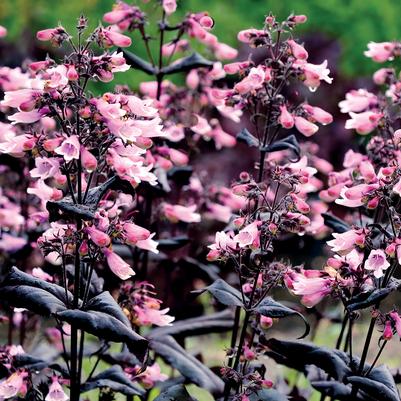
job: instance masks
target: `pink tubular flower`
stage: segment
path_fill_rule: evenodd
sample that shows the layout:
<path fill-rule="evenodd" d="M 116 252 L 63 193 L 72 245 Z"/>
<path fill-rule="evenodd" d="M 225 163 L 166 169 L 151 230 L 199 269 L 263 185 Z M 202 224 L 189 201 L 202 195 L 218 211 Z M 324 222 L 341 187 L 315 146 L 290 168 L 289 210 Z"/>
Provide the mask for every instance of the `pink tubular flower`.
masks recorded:
<path fill-rule="evenodd" d="M 14 373 L 6 379 L 0 382 L 0 399 L 7 399 L 15 397 L 24 387 L 24 379 L 29 375 L 23 371 L 19 371 Z"/>
<path fill-rule="evenodd" d="M 351 119 L 347 120 L 345 126 L 346 129 L 355 129 L 360 135 L 365 135 L 371 132 L 376 128 L 384 114 L 380 113 L 371 111 L 367 111 L 358 114 L 356 113 L 350 112 Z"/>
<path fill-rule="evenodd" d="M 35 107 L 36 103 L 38 99 L 42 95 L 43 91 L 35 89 L 22 89 L 14 91 L 7 91 L 4 95 L 4 99 L 0 103 L 3 106 L 11 107 L 15 108 L 19 108 L 20 111 L 27 112 L 32 111 Z"/>
<path fill-rule="evenodd" d="M 177 7 L 176 0 L 163 0 L 162 4 L 164 12 L 168 15 L 169 15 L 173 14 L 176 10 Z"/>
<path fill-rule="evenodd" d="M 306 307 L 310 308 L 314 306 L 320 302 L 323 298 L 331 292 L 331 282 L 332 282 L 330 278 L 316 277 L 308 278 L 301 274 L 296 274 L 292 282 L 292 289 L 294 294 L 298 295 L 302 295 L 301 301 Z"/>
<path fill-rule="evenodd" d="M 224 43 L 218 43 L 212 47 L 215 55 L 218 60 L 229 60 L 234 59 L 238 56 L 238 51 L 235 49 Z"/>
<path fill-rule="evenodd" d="M 372 105 L 375 105 L 377 102 L 377 96 L 371 93 L 364 89 L 360 89 L 356 90 L 352 90 L 346 94 L 345 100 L 339 102 L 339 106 L 342 113 L 356 112 L 357 113 L 364 111 Z"/>
<path fill-rule="evenodd" d="M 32 269 L 32 276 L 33 276 L 40 279 L 46 281 L 51 282 L 53 281 L 53 277 L 44 271 L 39 267 L 37 267 Z"/>
<path fill-rule="evenodd" d="M 333 120 L 333 116 L 329 113 L 319 107 L 308 105 L 310 104 L 304 104 L 303 107 L 311 117 L 319 123 L 323 125 L 331 124 Z"/>
<path fill-rule="evenodd" d="M 395 74 L 395 72 L 393 68 L 380 68 L 380 69 L 376 71 L 373 75 L 373 79 L 374 83 L 378 85 L 382 85 L 385 84 L 388 78 L 389 77 Z"/>
<path fill-rule="evenodd" d="M 106 247 L 110 245 L 111 241 L 109 236 L 105 233 L 99 230 L 94 227 L 87 227 L 86 226 L 85 231 L 93 242 L 98 246 L 101 247 Z"/>
<path fill-rule="evenodd" d="M 143 240 L 138 240 L 136 244 L 137 247 L 141 249 L 146 250 L 153 253 L 158 254 L 159 252 L 158 248 L 157 250 L 158 244 L 158 242 L 152 239 L 155 235 L 155 233 L 152 233 L 149 237 Z"/>
<path fill-rule="evenodd" d="M 265 316 L 261 315 L 260 318 L 260 325 L 263 330 L 266 330 L 273 326 L 273 319 L 270 317 Z"/>
<path fill-rule="evenodd" d="M 63 156 L 66 161 L 70 161 L 74 159 L 79 159 L 80 155 L 80 145 L 78 137 L 79 136 L 73 135 L 63 141 L 61 145 L 57 148 L 55 150 L 56 153 L 62 156 Z"/>
<path fill-rule="evenodd" d="M 127 47 L 131 46 L 131 39 L 127 36 L 124 35 L 109 28 L 99 28 L 98 32 L 98 38 L 101 43 L 106 47 L 118 46 L 119 47 Z"/>
<path fill-rule="evenodd" d="M 50 177 L 53 177 L 60 173 L 60 164 L 58 160 L 54 158 L 38 157 L 35 160 L 35 168 L 30 171 L 31 177 L 36 178 L 46 179 Z"/>
<path fill-rule="evenodd" d="M 359 246 L 364 243 L 364 234 L 359 234 L 354 230 L 350 230 L 343 233 L 332 233 L 334 239 L 326 242 L 331 248 L 333 252 L 343 252 L 347 253 L 351 251 L 357 242 Z"/>
<path fill-rule="evenodd" d="M 377 278 L 381 278 L 384 274 L 383 272 L 389 268 L 390 264 L 386 259 L 386 255 L 383 250 L 379 249 L 377 250 L 372 250 L 369 255 L 368 259 L 366 261 L 364 266 L 366 270 L 373 271 L 373 275 Z"/>
<path fill-rule="evenodd" d="M 167 219 L 175 223 L 181 221 L 188 223 L 196 223 L 201 221 L 201 217 L 199 213 L 195 213 L 196 208 L 197 210 L 197 205 L 186 206 L 169 204 L 165 203 L 163 209 L 164 213 Z"/>
<path fill-rule="evenodd" d="M 240 248 L 243 248 L 247 246 L 255 247 L 255 248 L 259 246 L 260 234 L 258 227 L 260 226 L 261 222 L 259 221 L 255 221 L 250 224 L 249 224 L 239 231 L 239 232 L 234 238 L 235 241 L 237 241 Z"/>
<path fill-rule="evenodd" d="M 318 65 L 307 63 L 298 63 L 296 66 L 300 68 L 305 76 L 304 83 L 306 86 L 313 90 L 320 86 L 320 81 L 324 81 L 330 84 L 332 83 L 332 79 L 329 75 L 330 71 L 327 67 L 328 63 L 326 59 L 322 64 Z"/>
<path fill-rule="evenodd" d="M 287 42 L 290 48 L 291 52 L 296 59 L 305 60 L 308 58 L 308 53 L 303 46 L 300 45 L 293 40 L 287 40 Z"/>
<path fill-rule="evenodd" d="M 168 375 L 161 373 L 161 370 L 159 364 L 155 363 L 153 365 L 149 365 L 144 372 L 136 376 L 140 381 L 143 386 L 147 389 L 150 389 L 154 387 L 156 382 L 161 382 L 165 381 L 169 378 Z"/>
<path fill-rule="evenodd" d="M 0 25 L 0 38 L 5 37 L 7 34 L 7 29 L 3 26 Z"/>
<path fill-rule="evenodd" d="M 59 26 L 59 27 L 42 30 L 38 31 L 36 35 L 37 39 L 41 41 L 49 41 L 54 45 L 61 45 L 63 41 L 67 39 L 68 35 L 63 27 Z"/>
<path fill-rule="evenodd" d="M 393 336 L 393 332 L 392 328 L 391 321 L 387 320 L 385 323 L 385 327 L 382 335 L 383 339 L 387 341 L 391 340 Z"/>
<path fill-rule="evenodd" d="M 92 172 L 96 170 L 97 166 L 97 161 L 96 157 L 83 146 L 80 147 L 82 165 L 84 169 L 88 172 Z"/>
<path fill-rule="evenodd" d="M 317 125 L 300 116 L 294 116 L 295 126 L 299 132 L 303 134 L 304 136 L 309 137 L 315 134 L 318 130 L 319 129 Z"/>
<path fill-rule="evenodd" d="M 122 280 L 127 280 L 132 276 L 136 274 L 129 265 L 129 264 L 124 261 L 121 257 L 108 248 L 103 248 L 102 250 L 106 258 L 108 265 L 112 272 Z"/>
<path fill-rule="evenodd" d="M 390 312 L 389 315 L 392 319 L 394 322 L 397 333 L 400 338 L 401 338 L 401 318 L 398 312 L 394 311 L 392 312 Z"/>
<path fill-rule="evenodd" d="M 243 95 L 254 90 L 258 89 L 262 87 L 264 82 L 265 82 L 266 74 L 265 70 L 262 65 L 257 67 L 253 67 L 245 78 L 234 86 L 234 90 L 236 90 L 239 94 Z"/>
<path fill-rule="evenodd" d="M 373 59 L 374 61 L 379 62 L 384 62 L 389 60 L 393 58 L 393 51 L 395 47 L 395 44 L 391 42 L 383 42 L 379 43 L 375 42 L 372 42 L 368 43 L 368 50 L 364 52 L 364 55 Z"/>
<path fill-rule="evenodd" d="M 142 241 L 148 239 L 150 236 L 150 231 L 144 228 L 133 223 L 124 223 L 123 227 L 123 231 L 126 243 L 131 245 L 135 245 L 138 241 Z"/>
<path fill-rule="evenodd" d="M 282 128 L 291 129 L 294 125 L 294 118 L 288 111 L 285 105 L 281 105 L 283 106 L 280 106 L 280 110 L 279 123 L 284 127 Z"/>
<path fill-rule="evenodd" d="M 58 380 L 57 376 L 52 377 L 52 383 L 49 388 L 49 391 L 45 399 L 45 401 L 66 401 L 70 399 L 64 391 Z"/>

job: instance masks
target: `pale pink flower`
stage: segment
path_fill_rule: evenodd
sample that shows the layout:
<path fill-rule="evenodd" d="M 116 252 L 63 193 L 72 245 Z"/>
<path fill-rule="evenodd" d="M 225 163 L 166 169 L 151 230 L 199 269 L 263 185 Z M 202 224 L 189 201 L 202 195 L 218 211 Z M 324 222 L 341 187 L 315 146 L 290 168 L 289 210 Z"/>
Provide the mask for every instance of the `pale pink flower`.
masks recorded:
<path fill-rule="evenodd" d="M 266 35 L 265 31 L 263 30 L 259 30 L 252 28 L 244 30 L 243 30 L 238 33 L 237 36 L 238 40 L 244 43 L 250 43 L 252 39 L 253 38 Z"/>
<path fill-rule="evenodd" d="M 307 86 L 312 89 L 316 89 L 320 85 L 320 81 L 324 81 L 331 84 L 333 79 L 329 75 L 330 71 L 327 67 L 328 63 L 326 59 L 322 64 L 316 65 L 304 62 L 300 62 L 296 64 L 294 63 L 295 66 L 301 69 L 305 77 L 304 81 L 303 83 Z"/>
<path fill-rule="evenodd" d="M 350 112 L 351 119 L 347 120 L 345 126 L 346 129 L 354 129 L 360 134 L 365 135 L 371 132 L 376 128 L 384 114 L 380 113 L 371 111 L 365 111 L 367 112 L 357 113 Z"/>
<path fill-rule="evenodd" d="M 97 160 L 95 156 L 90 152 L 82 145 L 81 145 L 80 149 L 81 159 L 82 165 L 85 170 L 90 173 L 96 170 L 97 166 Z"/>
<path fill-rule="evenodd" d="M 395 72 L 393 68 L 382 68 L 378 70 L 373 74 L 373 79 L 374 83 L 378 85 L 382 85 L 386 83 L 387 78 L 392 75 L 396 73 Z"/>
<path fill-rule="evenodd" d="M 150 231 L 145 228 L 144 228 L 133 223 L 127 223 L 127 222 L 123 224 L 123 232 L 126 244 L 135 245 L 138 241 L 142 241 L 148 239 L 150 236 Z"/>
<path fill-rule="evenodd" d="M 45 401 L 65 401 L 69 400 L 69 396 L 65 393 L 56 376 L 53 376 L 52 381 L 52 383 L 49 388 L 49 391 L 45 399 Z"/>
<path fill-rule="evenodd" d="M 0 25 L 0 38 L 5 37 L 7 34 L 7 29 L 3 26 Z"/>
<path fill-rule="evenodd" d="M 176 0 L 163 0 L 162 3 L 163 8 L 166 14 L 169 15 L 170 15 L 175 12 L 177 7 Z"/>
<path fill-rule="evenodd" d="M 373 94 L 364 89 L 360 89 L 356 90 L 352 90 L 346 94 L 345 100 L 339 102 L 339 106 L 342 113 L 356 112 L 357 113 L 361 112 L 367 109 L 372 105 L 377 104 L 377 97 Z"/>
<path fill-rule="evenodd" d="M 129 264 L 124 261 L 121 257 L 108 248 L 103 248 L 102 251 L 106 258 L 109 267 L 112 272 L 122 280 L 127 280 L 132 276 L 136 274 L 129 265 Z"/>
<path fill-rule="evenodd" d="M 53 277 L 44 271 L 39 267 L 36 267 L 32 269 L 32 276 L 33 276 L 40 279 L 46 281 L 51 282 L 53 281 Z"/>
<path fill-rule="evenodd" d="M 0 239 L 0 250 L 2 250 L 6 252 L 15 252 L 21 249 L 26 245 L 28 241 L 25 238 L 21 237 L 16 237 L 5 232 L 1 234 Z"/>
<path fill-rule="evenodd" d="M 53 177 L 60 173 L 60 164 L 58 160 L 54 158 L 41 157 L 37 157 L 35 160 L 35 168 L 30 171 L 31 177 L 36 178 L 40 178 L 43 180 L 48 178 Z"/>
<path fill-rule="evenodd" d="M 47 202 L 49 200 L 54 200 L 56 201 L 62 199 L 63 195 L 62 191 L 56 188 L 51 187 L 45 183 L 42 179 L 39 179 L 36 183 L 32 184 L 35 186 L 27 188 L 27 193 L 30 194 L 38 196 L 43 202 Z"/>
<path fill-rule="evenodd" d="M 386 255 L 383 250 L 379 249 L 375 250 L 372 250 L 369 255 L 368 259 L 366 261 L 364 266 L 366 270 L 373 271 L 373 275 L 377 278 L 379 278 L 383 276 L 384 275 L 384 271 L 387 270 L 390 265 L 390 264 L 387 260 Z"/>
<path fill-rule="evenodd" d="M 285 105 L 281 105 L 283 106 L 280 106 L 280 111 L 279 122 L 284 128 L 289 129 L 293 127 L 294 125 L 294 118 L 288 111 L 286 106 Z"/>
<path fill-rule="evenodd" d="M 137 315 L 136 319 L 137 319 L 139 324 L 145 326 L 155 325 L 158 326 L 171 326 L 171 324 L 175 319 L 174 317 L 167 314 L 169 312 L 169 308 L 161 309 L 163 310 L 151 308 L 142 308 L 138 306 L 134 306 L 134 309 Z"/>
<path fill-rule="evenodd" d="M 294 116 L 295 126 L 299 132 L 303 134 L 304 136 L 309 137 L 313 135 L 318 131 L 319 127 L 315 124 L 302 117 L 298 116 Z"/>
<path fill-rule="evenodd" d="M 308 53 L 303 46 L 300 45 L 293 40 L 287 40 L 287 42 L 290 48 L 291 52 L 296 59 L 305 60 L 308 58 Z"/>
<path fill-rule="evenodd" d="M 195 212 L 197 205 L 186 206 L 178 205 L 174 205 L 165 203 L 163 207 L 163 211 L 166 218 L 172 222 L 177 223 L 178 221 L 182 221 L 188 223 L 196 223 L 201 221 L 201 217 L 200 214 Z"/>
<path fill-rule="evenodd" d="M 294 294 L 298 295 L 302 295 L 301 301 L 306 307 L 310 308 L 314 306 L 320 302 L 326 295 L 330 294 L 331 290 L 331 285 L 332 281 L 330 278 L 316 277 L 312 277 L 310 278 L 306 277 L 302 274 L 296 274 L 292 282 L 292 290 Z"/>
<path fill-rule="evenodd" d="M 66 161 L 70 161 L 74 159 L 79 159 L 80 155 L 80 145 L 78 136 L 74 135 L 71 136 L 65 139 L 59 147 L 55 149 L 55 152 L 60 155 L 63 156 Z"/>
<path fill-rule="evenodd" d="M 158 244 L 158 242 L 152 239 L 155 235 L 155 233 L 152 233 L 149 237 L 143 240 L 138 240 L 136 244 L 137 247 L 141 249 L 146 250 L 153 253 L 158 254 L 159 252 L 158 248 L 157 250 Z"/>
<path fill-rule="evenodd" d="M 24 379 L 29 375 L 23 371 L 17 371 L 10 376 L 6 379 L 0 382 L 0 399 L 7 399 L 15 397 L 24 387 Z"/>
<path fill-rule="evenodd" d="M 243 95 L 249 92 L 253 91 L 262 87 L 265 81 L 266 73 L 264 67 L 260 65 L 261 66 L 251 68 L 251 69 L 248 75 L 234 86 L 234 90 L 236 90 L 239 94 Z"/>
<path fill-rule="evenodd" d="M 364 55 L 373 59 L 374 61 L 379 62 L 384 62 L 389 60 L 393 58 L 393 51 L 395 47 L 395 43 L 389 42 L 379 42 L 381 43 L 373 42 L 369 42 L 368 45 L 368 50 L 364 52 Z"/>
<path fill-rule="evenodd" d="M 234 59 L 238 56 L 238 51 L 234 48 L 226 44 L 222 43 L 217 43 L 213 48 L 214 53 L 215 57 L 219 60 L 229 60 Z"/>
<path fill-rule="evenodd" d="M 20 123 L 25 124 L 30 124 L 38 121 L 41 119 L 42 115 L 39 111 L 35 110 L 31 110 L 33 111 L 26 112 L 20 111 L 8 116 L 8 120 L 10 120 L 14 126 L 14 124 L 16 124 Z"/>
<path fill-rule="evenodd" d="M 37 101 L 42 95 L 43 91 L 35 89 L 19 89 L 21 90 L 9 91 L 5 92 L 4 96 L 4 100 L 0 102 L 1 106 L 3 106 L 15 108 L 19 108 L 20 110 L 25 112 L 32 111 L 35 107 Z"/>
<path fill-rule="evenodd" d="M 333 252 L 344 252 L 348 253 L 352 250 L 358 240 L 360 240 L 361 235 L 356 232 L 355 230 L 350 230 L 343 233 L 332 233 L 334 239 L 326 242 L 331 248 Z"/>
<path fill-rule="evenodd" d="M 103 46 L 108 47 L 114 46 L 123 47 L 127 47 L 131 46 L 132 40 L 131 42 L 131 38 L 118 32 L 114 30 L 109 27 L 110 28 L 99 28 L 98 31 L 98 37 L 101 42 L 102 42 Z"/>
<path fill-rule="evenodd" d="M 142 384 L 145 388 L 150 389 L 154 387 L 156 382 L 161 382 L 166 381 L 169 377 L 168 375 L 161 373 L 161 370 L 159 364 L 155 363 L 153 365 L 149 365 L 144 372 L 135 377 L 139 378 Z"/>
<path fill-rule="evenodd" d="M 238 242 L 239 247 L 243 248 L 248 246 L 255 247 L 259 247 L 260 233 L 258 228 L 262 222 L 258 221 L 254 221 L 243 228 L 239 232 L 234 238 L 234 240 Z"/>
<path fill-rule="evenodd" d="M 329 113 L 319 107 L 308 105 L 310 104 L 304 104 L 303 107 L 310 115 L 311 117 L 319 123 L 325 125 L 330 124 L 333 120 L 333 116 Z"/>
<path fill-rule="evenodd" d="M 105 233 L 92 226 L 91 227 L 87 227 L 86 226 L 85 231 L 93 242 L 98 246 L 101 247 L 106 247 L 110 245 L 111 241 L 110 237 Z"/>

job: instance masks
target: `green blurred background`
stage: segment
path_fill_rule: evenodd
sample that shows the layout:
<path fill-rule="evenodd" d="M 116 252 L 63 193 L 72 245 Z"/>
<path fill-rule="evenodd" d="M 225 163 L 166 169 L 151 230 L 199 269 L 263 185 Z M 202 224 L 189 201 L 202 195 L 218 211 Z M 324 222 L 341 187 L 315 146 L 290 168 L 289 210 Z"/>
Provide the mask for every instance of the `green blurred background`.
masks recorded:
<path fill-rule="evenodd" d="M 401 39 L 401 25 L 398 20 L 401 13 L 401 0 L 395 0 L 205 0 L 178 0 L 179 8 L 178 13 L 182 14 L 189 10 L 199 11 L 208 10 L 216 20 L 215 32 L 222 41 L 235 45 L 237 31 L 251 26 L 259 27 L 263 21 L 264 15 L 271 11 L 279 18 L 283 18 L 291 12 L 307 14 L 309 18 L 308 23 L 300 28 L 300 31 L 319 32 L 339 41 L 341 48 L 340 72 L 349 77 L 370 74 L 378 66 L 363 57 L 363 52 L 368 41 L 380 41 Z M 114 0 L 0 0 L 0 23 L 9 29 L 8 40 L 17 43 L 20 48 L 27 46 L 27 35 L 39 29 L 54 26 L 60 22 L 67 28 L 72 29 L 79 14 L 84 13 L 95 26 L 101 20 L 103 13 L 111 9 Z"/>

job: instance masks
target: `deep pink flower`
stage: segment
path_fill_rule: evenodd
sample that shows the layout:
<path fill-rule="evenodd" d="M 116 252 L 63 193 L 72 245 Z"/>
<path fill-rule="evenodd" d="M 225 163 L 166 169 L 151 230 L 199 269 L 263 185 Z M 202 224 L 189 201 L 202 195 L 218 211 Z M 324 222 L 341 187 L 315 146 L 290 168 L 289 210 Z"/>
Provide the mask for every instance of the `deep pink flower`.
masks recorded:
<path fill-rule="evenodd" d="M 331 293 L 331 286 L 332 280 L 329 278 L 318 277 L 308 278 L 301 274 L 296 274 L 292 282 L 292 289 L 294 294 L 298 295 L 302 295 L 301 301 L 306 307 L 310 308 L 314 306 L 320 302 L 325 296 Z"/>
<path fill-rule="evenodd" d="M 118 46 L 119 47 L 127 47 L 131 46 L 132 41 L 129 37 L 109 28 L 99 28 L 98 33 L 98 37 L 100 42 L 106 47 Z"/>
<path fill-rule="evenodd" d="M 5 37 L 7 34 L 7 29 L 3 26 L 0 25 L 0 38 Z"/>
<path fill-rule="evenodd" d="M 388 341 L 392 339 L 393 335 L 393 331 L 391 323 L 391 321 L 387 320 L 385 323 L 384 331 L 383 332 L 382 336 L 384 340 Z"/>
<path fill-rule="evenodd" d="M 394 322 L 397 333 L 400 338 L 401 338 L 401 318 L 398 312 L 394 311 L 392 312 L 390 312 L 389 315 L 392 319 Z"/>

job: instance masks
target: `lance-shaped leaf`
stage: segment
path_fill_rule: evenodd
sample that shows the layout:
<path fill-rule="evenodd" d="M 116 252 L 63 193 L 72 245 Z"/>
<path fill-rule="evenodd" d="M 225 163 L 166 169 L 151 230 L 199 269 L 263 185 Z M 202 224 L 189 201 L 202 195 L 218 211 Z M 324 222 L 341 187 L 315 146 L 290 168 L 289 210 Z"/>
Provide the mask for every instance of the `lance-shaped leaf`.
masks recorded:
<path fill-rule="evenodd" d="M 119 50 L 123 52 L 125 60 L 126 60 L 127 64 L 137 69 L 141 70 L 149 75 L 156 75 L 157 71 L 155 67 L 154 67 L 148 62 L 144 60 L 140 57 L 135 54 L 124 49 Z"/>
<path fill-rule="evenodd" d="M 264 316 L 274 318 L 281 318 L 295 315 L 300 317 L 303 321 L 305 325 L 305 331 L 300 338 L 306 337 L 309 333 L 310 327 L 304 316 L 301 313 L 283 305 L 281 303 L 277 302 L 270 297 L 266 297 L 254 310 Z"/>
<path fill-rule="evenodd" d="M 168 75 L 178 73 L 190 71 L 190 70 L 203 67 L 210 69 L 213 67 L 213 62 L 206 59 L 198 53 L 195 52 L 189 56 L 183 58 L 174 62 L 168 66 L 161 69 L 161 73 L 164 75 Z"/>
<path fill-rule="evenodd" d="M 2 303 L 16 307 L 25 308 L 41 316 L 48 316 L 66 309 L 66 293 L 64 288 L 55 284 L 36 278 L 19 270 L 14 266 L 0 285 L 0 298 Z M 70 304 L 73 298 L 72 294 L 67 291 L 68 301 Z"/>
<path fill-rule="evenodd" d="M 167 390 L 163 391 L 162 391 L 160 395 L 156 397 L 154 401 L 197 401 L 197 400 L 190 396 L 184 385 L 180 384 L 179 384 L 168 388 Z"/>
<path fill-rule="evenodd" d="M 167 174 L 168 178 L 175 182 L 177 184 L 181 186 L 188 185 L 190 181 L 191 176 L 193 172 L 193 167 L 191 166 L 176 166 L 172 168 L 167 172 Z"/>
<path fill-rule="evenodd" d="M 249 396 L 250 401 L 288 401 L 289 399 L 287 396 L 274 389 L 264 389 L 256 391 Z"/>
<path fill-rule="evenodd" d="M 240 142 L 242 142 L 246 144 L 250 147 L 258 147 L 259 145 L 259 141 L 245 128 L 244 128 L 237 134 L 236 139 Z"/>
<path fill-rule="evenodd" d="M 141 396 L 145 394 L 145 391 L 130 380 L 125 374 L 121 367 L 115 366 L 105 370 L 99 374 L 93 377 L 88 381 L 81 386 L 81 394 L 91 390 L 99 388 L 109 388 L 114 391 L 125 395 L 132 396 L 137 395 Z"/>
<path fill-rule="evenodd" d="M 223 381 L 208 368 L 193 356 L 187 352 L 170 336 L 164 336 L 150 339 L 150 346 L 154 351 L 174 368 L 178 370 L 187 380 L 207 390 L 215 395 L 223 392 L 224 385 Z"/>
<path fill-rule="evenodd" d="M 356 376 L 352 375 L 346 378 L 346 382 L 354 385 L 369 397 L 376 400 L 385 401 L 400 401 L 398 390 L 392 375 L 389 370 L 384 364 L 380 366 L 376 367 L 366 376 Z M 370 370 L 370 364 L 365 367 Z"/>
<path fill-rule="evenodd" d="M 186 236 L 179 236 L 170 238 L 164 239 L 162 239 L 158 240 L 158 249 L 163 252 L 172 251 L 174 251 L 181 248 L 186 245 L 190 242 L 190 239 Z"/>
<path fill-rule="evenodd" d="M 262 151 L 269 153 L 278 151 L 287 150 L 287 149 L 292 151 L 296 157 L 296 161 L 300 159 L 300 146 L 295 136 L 293 135 L 289 135 L 289 136 L 274 142 L 274 143 L 266 147 L 262 147 L 261 150 Z"/>
<path fill-rule="evenodd" d="M 118 305 L 109 293 L 105 292 L 93 298 L 87 304 L 83 310 L 67 310 L 57 313 L 57 317 L 61 320 L 72 324 L 76 327 L 107 341 L 118 342 L 125 343 L 130 351 L 142 361 L 146 357 L 148 341 L 133 331 L 127 318 L 123 313 Z"/>
<path fill-rule="evenodd" d="M 213 295 L 221 304 L 228 306 L 237 306 L 244 307 L 241 292 L 231 286 L 222 279 L 218 279 L 213 283 L 211 285 L 200 290 L 193 291 L 193 293 L 202 293 L 206 291 Z"/>
<path fill-rule="evenodd" d="M 327 227 L 332 228 L 334 232 L 339 233 L 343 233 L 351 229 L 351 227 L 345 222 L 339 218 L 330 214 L 326 213 L 322 213 L 322 215 L 324 219 L 324 223 Z"/>
<path fill-rule="evenodd" d="M 337 350 L 333 350 L 323 347 L 319 347 L 312 344 L 292 341 L 283 341 L 271 338 L 264 343 L 275 353 L 279 355 L 283 358 L 280 362 L 283 363 L 286 359 L 291 365 L 291 367 L 298 367 L 303 369 L 308 365 L 314 365 L 322 369 L 332 377 L 341 381 L 342 382 L 345 376 L 351 375 L 351 370 L 346 362 L 343 358 L 342 352 Z"/>
<path fill-rule="evenodd" d="M 70 220 L 78 218 L 86 220 L 91 220 L 95 218 L 95 212 L 100 201 L 109 190 L 118 190 L 131 195 L 135 195 L 135 191 L 131 184 L 117 176 L 114 176 L 102 184 L 89 190 L 85 204 L 75 204 L 70 196 L 65 197 L 59 201 L 47 201 L 46 206 L 49 212 L 49 221 L 57 221 L 61 219 Z"/>
<path fill-rule="evenodd" d="M 204 316 L 197 317 L 174 322 L 174 324 L 170 326 L 165 326 L 157 328 L 151 331 L 148 337 L 153 338 L 169 335 L 173 336 L 186 337 L 218 332 L 224 332 L 232 329 L 233 325 L 233 315 L 232 310 L 226 308 L 226 310 L 216 313 Z"/>
<path fill-rule="evenodd" d="M 361 293 L 351 299 L 346 307 L 349 312 L 352 312 L 358 310 L 364 309 L 377 304 L 383 300 L 391 293 L 396 290 L 400 287 L 400 280 L 392 280 L 386 288 L 377 289 L 367 293 Z"/>

